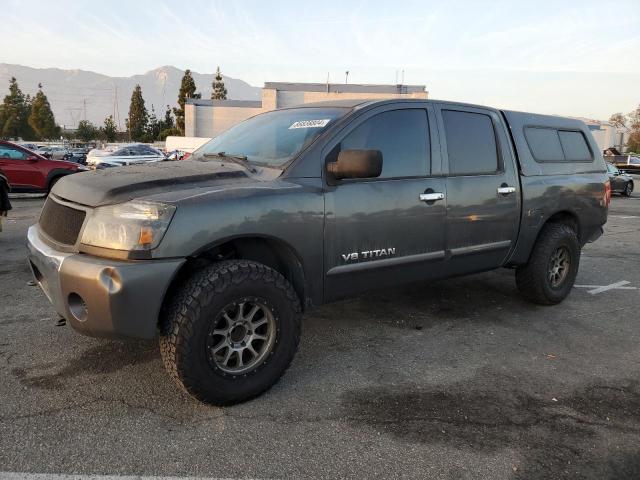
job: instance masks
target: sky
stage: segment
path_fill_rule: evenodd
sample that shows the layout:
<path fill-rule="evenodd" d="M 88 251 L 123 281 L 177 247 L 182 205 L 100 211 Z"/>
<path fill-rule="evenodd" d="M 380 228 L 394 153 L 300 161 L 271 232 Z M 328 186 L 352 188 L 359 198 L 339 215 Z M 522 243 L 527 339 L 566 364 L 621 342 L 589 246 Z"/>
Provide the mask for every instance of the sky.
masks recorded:
<path fill-rule="evenodd" d="M 344 82 L 347 69 L 349 83 L 395 83 L 404 77 L 404 83 L 426 85 L 430 98 L 464 101 L 497 107 L 605 119 L 613 112 L 629 112 L 640 103 L 640 0 L 620 0 L 613 2 L 583 0 L 489 1 L 331 1 L 178 1 L 162 0 L 58 1 L 0 0 L 0 17 L 3 39 L 0 45 L 0 62 L 29 66 L 88 70 L 115 76 L 130 76 L 167 64 L 209 74 L 219 65 L 225 74 L 261 87 L 265 81 Z"/>

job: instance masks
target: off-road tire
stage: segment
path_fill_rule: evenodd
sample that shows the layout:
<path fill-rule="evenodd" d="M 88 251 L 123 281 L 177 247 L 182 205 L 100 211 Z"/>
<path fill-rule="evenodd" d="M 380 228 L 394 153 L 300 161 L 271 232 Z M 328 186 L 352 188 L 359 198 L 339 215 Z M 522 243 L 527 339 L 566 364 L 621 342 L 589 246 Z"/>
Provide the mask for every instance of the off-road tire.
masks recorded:
<path fill-rule="evenodd" d="M 169 375 L 187 392 L 201 401 L 216 405 L 229 405 L 248 400 L 266 391 L 278 381 L 290 364 L 298 348 L 301 326 L 301 310 L 299 298 L 289 282 L 278 272 L 262 264 L 245 260 L 229 260 L 213 264 L 193 273 L 183 285 L 175 291 L 163 308 L 160 324 L 160 347 L 162 359 Z M 275 342 L 270 352 L 256 368 L 246 373 L 235 374 L 222 371 L 212 364 L 207 352 L 206 342 L 213 320 L 229 303 L 248 296 L 259 297 L 269 303 L 275 320 L 276 330 Z"/>
<path fill-rule="evenodd" d="M 580 245 L 575 231 L 567 225 L 551 223 L 544 226 L 537 240 L 527 264 L 516 270 L 516 284 L 524 298 L 534 303 L 542 305 L 551 305 L 559 303 L 570 293 L 576 278 L 579 266 L 580 254 Z M 554 288 L 549 277 L 549 266 L 553 253 L 561 247 L 565 247 L 569 253 L 570 262 L 567 274 L 561 284 Z"/>
<path fill-rule="evenodd" d="M 633 182 L 628 182 L 626 186 L 624 192 L 623 190 L 622 195 L 627 197 L 631 197 L 633 190 L 634 187 Z"/>

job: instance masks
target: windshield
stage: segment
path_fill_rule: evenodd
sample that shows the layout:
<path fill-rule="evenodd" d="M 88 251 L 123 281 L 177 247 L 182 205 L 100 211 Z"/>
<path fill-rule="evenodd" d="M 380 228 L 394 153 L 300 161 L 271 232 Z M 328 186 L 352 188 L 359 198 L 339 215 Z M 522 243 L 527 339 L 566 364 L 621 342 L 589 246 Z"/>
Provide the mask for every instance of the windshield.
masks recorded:
<path fill-rule="evenodd" d="M 256 165 L 274 168 L 282 168 L 300 152 L 321 134 L 329 125 L 349 111 L 347 108 L 308 107 L 273 111 L 253 117 L 233 127 L 214 138 L 193 153 L 193 158 L 197 160 L 211 160 L 211 156 L 222 152 L 227 156 L 241 156 L 246 157 L 247 161 Z"/>

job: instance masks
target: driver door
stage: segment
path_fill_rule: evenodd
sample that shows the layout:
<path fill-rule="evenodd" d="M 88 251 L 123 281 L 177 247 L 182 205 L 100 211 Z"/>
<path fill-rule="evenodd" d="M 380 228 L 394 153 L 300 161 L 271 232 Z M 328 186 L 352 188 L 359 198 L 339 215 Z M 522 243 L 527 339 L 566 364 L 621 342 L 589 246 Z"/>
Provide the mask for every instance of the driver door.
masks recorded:
<path fill-rule="evenodd" d="M 446 200 L 445 181 L 440 175 L 440 158 L 437 132 L 429 127 L 435 124 L 430 105 L 413 103 L 405 108 L 394 105 L 379 107 L 358 118 L 327 145 L 324 151 L 325 162 L 334 161 L 340 150 L 380 150 L 383 160 L 382 173 L 378 178 L 348 179 L 325 183 L 325 236 L 324 240 L 325 302 L 373 289 L 392 286 L 405 282 L 441 277 L 444 273 Z M 424 198 L 438 198 L 428 202 Z"/>
<path fill-rule="evenodd" d="M 44 183 L 44 178 L 37 167 L 38 160 L 36 157 L 24 150 L 18 148 L 12 145 L 0 144 L 0 169 L 4 171 L 12 188 L 16 190 L 23 189 L 40 189 Z M 32 156 L 36 159 L 27 159 Z"/>

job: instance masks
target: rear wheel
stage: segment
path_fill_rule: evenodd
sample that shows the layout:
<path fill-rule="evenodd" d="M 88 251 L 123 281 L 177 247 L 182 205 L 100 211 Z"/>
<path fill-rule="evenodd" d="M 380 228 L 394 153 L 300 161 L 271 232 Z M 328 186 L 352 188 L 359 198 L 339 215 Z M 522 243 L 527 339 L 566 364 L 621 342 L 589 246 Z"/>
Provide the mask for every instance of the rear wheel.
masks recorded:
<path fill-rule="evenodd" d="M 623 193 L 624 196 L 629 197 L 632 195 L 633 189 L 633 182 L 628 182 Z"/>
<path fill-rule="evenodd" d="M 537 304 L 548 305 L 559 303 L 568 295 L 572 288 L 578 271 L 580 256 L 580 246 L 575 231 L 567 225 L 551 223 L 544 226 L 527 264 L 516 271 L 516 281 L 518 289 L 525 298 Z"/>
<path fill-rule="evenodd" d="M 229 405 L 255 397 L 275 384 L 288 367 L 294 356 L 299 342 L 301 313 L 300 302 L 293 288 L 281 274 L 259 263 L 241 260 L 219 262 L 196 272 L 172 298 L 165 310 L 161 325 L 160 347 L 163 360 L 168 373 L 184 389 L 199 400 L 216 405 Z"/>

